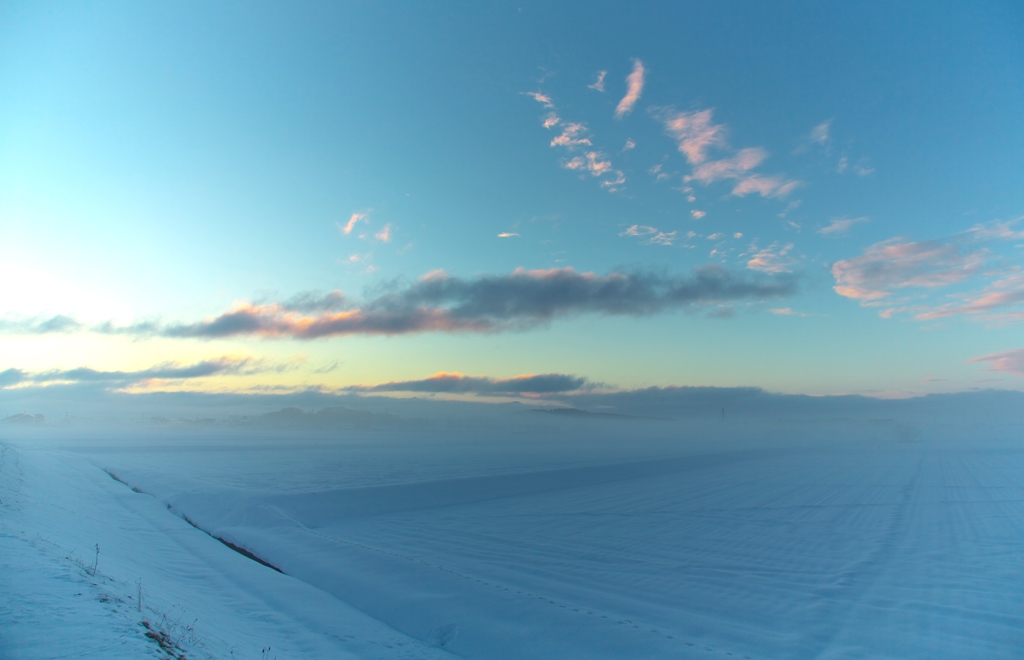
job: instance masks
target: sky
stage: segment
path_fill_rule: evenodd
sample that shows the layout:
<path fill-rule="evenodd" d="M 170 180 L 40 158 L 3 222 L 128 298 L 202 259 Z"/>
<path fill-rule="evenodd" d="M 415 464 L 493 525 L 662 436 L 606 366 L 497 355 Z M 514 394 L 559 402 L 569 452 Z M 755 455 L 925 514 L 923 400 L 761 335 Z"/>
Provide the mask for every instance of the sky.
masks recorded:
<path fill-rule="evenodd" d="M 284 393 L 303 391 L 544 401 L 544 396 L 672 387 L 755 387 L 778 393 L 898 397 L 988 389 L 1024 390 L 1024 7 L 1017 1 L 973 2 L 777 2 L 599 3 L 5 2 L 0 11 L 0 388 L 14 391 L 86 384 L 117 392 Z"/>

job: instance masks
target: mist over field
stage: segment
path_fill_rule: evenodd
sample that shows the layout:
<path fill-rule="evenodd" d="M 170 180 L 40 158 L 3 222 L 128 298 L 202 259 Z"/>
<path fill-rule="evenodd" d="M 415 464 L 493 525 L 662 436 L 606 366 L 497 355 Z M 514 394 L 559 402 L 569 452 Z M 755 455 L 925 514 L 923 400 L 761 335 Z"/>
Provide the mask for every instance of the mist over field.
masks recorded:
<path fill-rule="evenodd" d="M 289 408 L 245 416 L 231 411 L 229 399 L 172 421 L 127 415 L 49 422 L 9 419 L 0 429 L 5 593 L 3 647 L 10 657 L 39 657 L 40 631 L 57 625 L 67 633 L 44 648 L 92 657 L 138 657 L 153 640 L 139 622 L 168 637 L 169 655 L 258 657 L 268 647 L 276 657 L 691 657 L 1014 657 L 1023 644 L 1024 450 L 1020 443 L 1020 394 L 992 392 L 905 401 L 794 399 L 747 391 L 700 392 L 673 418 L 506 404 L 346 398 L 347 407 Z M 634 412 L 671 412 L 664 403 Z"/>
<path fill-rule="evenodd" d="M 1018 0 L 904 0 L 850 3 L 609 0 L 508 2 L 5 0 L 0 3 L 0 659 L 573 658 L 1024 658 L 1024 121 L 1024 5 Z"/>

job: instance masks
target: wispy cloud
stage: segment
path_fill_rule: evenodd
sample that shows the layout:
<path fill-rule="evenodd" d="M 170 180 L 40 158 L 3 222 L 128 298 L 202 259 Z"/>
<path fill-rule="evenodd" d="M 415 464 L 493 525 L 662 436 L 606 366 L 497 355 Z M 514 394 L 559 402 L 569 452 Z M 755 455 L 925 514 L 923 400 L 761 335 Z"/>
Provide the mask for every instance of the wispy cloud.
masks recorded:
<path fill-rule="evenodd" d="M 941 305 L 928 311 L 918 312 L 915 317 L 920 320 L 933 320 L 955 316 L 966 315 L 966 316 L 983 315 L 982 320 L 995 322 L 1018 321 L 1024 320 L 1024 274 L 1017 272 L 1006 278 L 998 280 L 978 292 L 965 295 L 960 302 Z"/>
<path fill-rule="evenodd" d="M 344 225 L 338 224 L 339 227 L 344 234 L 347 235 L 351 234 L 356 225 L 361 222 L 367 222 L 368 213 L 364 212 L 356 212 L 351 215 L 348 221 Z"/>
<path fill-rule="evenodd" d="M 794 311 L 792 308 L 787 307 L 783 308 L 771 308 L 767 310 L 771 314 L 783 316 L 794 316 L 805 317 L 810 316 L 810 314 L 798 312 Z"/>
<path fill-rule="evenodd" d="M 1024 229 L 1017 229 L 1024 217 L 1024 216 L 1007 221 L 996 221 L 986 224 L 975 225 L 965 233 L 974 240 L 983 241 L 1005 241 L 1024 240 Z"/>
<path fill-rule="evenodd" d="M 149 323 L 124 328 L 103 324 L 87 328 L 98 333 L 209 339 L 242 336 L 306 339 L 351 335 L 392 335 L 428 332 L 495 332 L 531 328 L 557 319 L 586 314 L 622 316 L 644 316 L 672 309 L 740 300 L 761 300 L 793 294 L 797 281 L 791 277 L 748 277 L 711 265 L 692 270 L 689 275 L 669 275 L 650 272 L 614 272 L 603 275 L 566 268 L 546 270 L 516 270 L 510 274 L 482 276 L 470 279 L 449 276 L 443 272 L 433 272 L 406 286 L 393 285 L 390 291 L 362 301 L 349 301 L 338 291 L 322 298 L 324 309 L 317 311 L 311 308 L 317 297 L 304 297 L 300 310 L 283 303 L 239 303 L 220 315 L 192 323 L 165 324 Z"/>
<path fill-rule="evenodd" d="M 554 103 L 550 97 L 538 91 L 531 92 L 521 92 L 521 94 L 529 96 L 546 108 L 550 109 L 554 109 Z"/>
<path fill-rule="evenodd" d="M 815 126 L 810 132 L 808 137 L 809 141 L 826 149 L 831 143 L 831 128 L 832 120 L 830 119 Z"/>
<path fill-rule="evenodd" d="M 604 93 L 605 89 L 605 79 L 607 71 L 603 70 L 599 71 L 595 80 L 592 84 L 588 85 L 588 88 Z"/>
<path fill-rule="evenodd" d="M 683 178 L 684 183 L 698 182 L 706 186 L 722 180 L 737 180 L 731 193 L 740 197 L 752 194 L 758 194 L 764 197 L 779 198 L 786 196 L 803 183 L 799 181 L 788 179 L 780 175 L 763 175 L 752 172 L 769 156 L 761 147 L 750 147 L 741 149 L 728 156 L 714 160 L 708 160 L 711 150 L 731 151 L 726 138 L 726 126 L 713 123 L 713 109 L 707 109 L 690 112 L 680 112 L 670 108 L 657 108 L 652 110 L 655 117 L 663 123 L 666 133 L 675 140 L 679 151 L 693 167 L 693 172 Z M 690 192 L 689 186 L 684 191 Z"/>
<path fill-rule="evenodd" d="M 627 91 L 625 95 L 618 104 L 615 111 L 615 116 L 618 120 L 630 113 L 642 94 L 645 81 L 645 70 L 642 62 L 638 59 L 633 59 L 633 71 L 626 77 L 627 87 Z"/>
<path fill-rule="evenodd" d="M 564 124 L 562 133 L 551 140 L 550 146 L 555 147 L 557 146 L 571 148 L 584 145 L 589 146 L 593 144 L 588 135 L 588 131 L 586 125 L 582 123 L 568 123 Z"/>
<path fill-rule="evenodd" d="M 520 234 L 513 232 L 502 232 L 497 235 L 500 238 L 507 238 L 518 237 L 521 235 Z"/>
<path fill-rule="evenodd" d="M 675 230 L 666 232 L 651 226 L 634 224 L 619 234 L 619 236 L 626 237 L 633 237 L 645 239 L 643 243 L 653 245 L 672 246 L 677 239 L 678 231 Z M 690 233 L 686 236 L 690 238 L 696 234 Z"/>
<path fill-rule="evenodd" d="M 389 243 L 392 239 L 392 226 L 390 223 L 385 225 L 381 230 L 374 234 L 374 238 L 379 241 L 386 243 Z"/>
<path fill-rule="evenodd" d="M 626 179 L 623 172 L 614 168 L 610 159 L 605 152 L 594 148 L 593 139 L 586 124 L 579 122 L 564 122 L 554 112 L 550 112 L 543 121 L 544 128 L 551 128 L 557 125 L 561 126 L 561 133 L 550 140 L 549 145 L 554 148 L 562 148 L 574 155 L 561 161 L 562 168 L 578 171 L 587 171 L 593 176 L 601 179 L 600 186 L 611 192 L 617 192 Z M 551 98 L 538 92 L 524 92 L 551 109 L 555 107 Z M 585 149 L 584 153 L 579 153 Z"/>
<path fill-rule="evenodd" d="M 628 151 L 634 149 L 636 145 L 635 141 L 631 138 L 627 138 L 627 139 L 622 149 L 623 152 Z"/>
<path fill-rule="evenodd" d="M 692 165 L 698 165 L 705 162 L 709 149 L 726 146 L 726 128 L 720 124 L 714 124 L 712 119 L 713 109 L 708 109 L 691 112 L 678 112 L 670 108 L 655 110 L 655 114 L 662 122 L 668 135 L 676 141 L 678 149 Z"/>
<path fill-rule="evenodd" d="M 756 251 L 746 264 L 747 269 L 773 274 L 789 273 L 796 261 L 791 255 L 794 245 L 790 243 L 780 247 L 775 243 L 766 248 L 757 249 L 755 245 L 752 249 Z"/>
<path fill-rule="evenodd" d="M 733 189 L 732 194 L 738 196 L 744 196 L 757 193 L 763 197 L 778 198 L 784 197 L 801 185 L 800 181 L 786 179 L 778 175 L 772 176 L 752 175 L 739 180 Z"/>
<path fill-rule="evenodd" d="M 37 335 L 42 334 L 71 332 L 81 328 L 82 324 L 67 315 L 55 315 L 48 317 L 33 317 L 26 319 L 0 319 L 0 333 L 9 334 L 30 334 Z"/>
<path fill-rule="evenodd" d="M 989 363 L 990 370 L 1000 372 L 1007 373 L 1019 376 L 1024 376 L 1024 348 L 986 355 L 970 359 L 969 362 L 976 363 Z"/>
<path fill-rule="evenodd" d="M 147 369 L 132 371 L 103 371 L 85 367 L 63 370 L 50 370 L 35 372 L 28 372 L 17 369 L 8 369 L 0 373 L 0 388 L 15 386 L 65 384 L 70 383 L 93 384 L 119 388 L 157 381 L 174 381 L 203 378 L 221 375 L 233 375 L 259 373 L 270 370 L 249 358 L 224 357 L 183 366 L 172 362 L 163 363 Z"/>
<path fill-rule="evenodd" d="M 869 218 L 865 216 L 852 218 L 842 217 L 833 219 L 830 224 L 817 230 L 818 234 L 826 236 L 834 236 L 847 233 L 850 228 L 857 224 L 868 222 Z"/>
<path fill-rule="evenodd" d="M 835 281 L 834 291 L 843 296 L 863 301 L 877 300 L 889 296 L 896 290 L 908 288 L 937 288 L 964 281 L 976 275 L 985 267 L 990 254 L 984 249 L 971 250 L 953 241 L 933 240 L 910 242 L 897 238 L 870 246 L 862 256 L 835 262 L 831 270 Z"/>
<path fill-rule="evenodd" d="M 692 219 L 697 220 L 701 219 L 706 216 L 706 212 L 699 210 L 691 210 L 690 214 Z"/>
<path fill-rule="evenodd" d="M 669 246 L 673 245 L 678 231 L 674 230 L 669 232 L 662 232 L 660 231 L 649 239 L 649 243 L 660 245 Z"/>
<path fill-rule="evenodd" d="M 762 163 L 767 157 L 765 150 L 757 147 L 741 149 L 732 157 L 714 161 L 704 162 L 694 168 L 693 174 L 685 177 L 685 181 L 695 180 L 706 185 L 724 179 L 735 179 L 743 177 L 750 171 Z"/>
<path fill-rule="evenodd" d="M 419 392 L 488 395 L 545 394 L 575 392 L 594 389 L 594 385 L 584 377 L 554 373 L 534 375 L 529 374 L 503 379 L 498 378 L 469 376 L 456 372 L 440 372 L 422 380 L 396 381 L 374 385 L 354 386 L 346 389 L 357 392 Z"/>
<path fill-rule="evenodd" d="M 641 237 L 650 235 L 659 232 L 656 228 L 650 226 L 634 224 L 618 235 L 622 236 Z"/>

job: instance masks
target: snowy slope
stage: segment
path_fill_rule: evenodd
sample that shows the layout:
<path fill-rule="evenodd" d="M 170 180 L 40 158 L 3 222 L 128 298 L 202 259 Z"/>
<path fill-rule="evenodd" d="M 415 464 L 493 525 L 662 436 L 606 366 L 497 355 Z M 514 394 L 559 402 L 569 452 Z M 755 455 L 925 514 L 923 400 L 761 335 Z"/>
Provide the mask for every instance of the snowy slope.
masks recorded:
<path fill-rule="evenodd" d="M 0 593 L 0 658 L 136 658 L 186 655 L 190 658 L 435 658 L 451 656 L 407 637 L 316 588 L 255 563 L 185 523 L 154 498 L 130 490 L 77 454 L 0 444 Z M 156 641 L 165 633 L 164 651 Z"/>

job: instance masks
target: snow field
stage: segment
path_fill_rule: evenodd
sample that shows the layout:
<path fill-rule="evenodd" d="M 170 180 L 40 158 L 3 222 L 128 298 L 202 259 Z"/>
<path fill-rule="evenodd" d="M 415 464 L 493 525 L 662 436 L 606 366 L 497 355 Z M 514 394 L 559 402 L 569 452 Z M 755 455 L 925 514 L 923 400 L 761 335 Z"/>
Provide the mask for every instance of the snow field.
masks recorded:
<path fill-rule="evenodd" d="M 229 435 L 49 442 L 69 452 L 37 451 L 63 469 L 98 472 L 106 497 L 141 508 L 191 540 L 182 558 L 142 552 L 130 569 L 155 583 L 172 566 L 159 590 L 214 629 L 244 628 L 261 643 L 315 657 L 339 657 L 338 648 L 362 658 L 396 652 L 486 658 L 623 658 L 650 657 L 820 658 L 903 657 L 1016 658 L 1024 644 L 1024 449 L 1015 429 L 909 429 L 905 424 L 844 422 L 680 428 L 622 424 L 596 433 L 591 426 L 541 437 L 417 434 L 290 437 Z M 230 551 L 170 513 L 259 555 L 285 572 L 282 576 Z M 166 541 L 166 534 L 120 526 L 139 548 Z M 186 582 L 188 573 L 228 582 L 220 601 L 202 594 L 209 584 Z M 356 622 L 345 631 L 363 630 L 357 641 L 335 632 L 330 654 L 318 646 L 341 620 Z M 143 494 L 110 479 L 88 462 L 114 473 Z M 207 639 L 208 649 L 234 642 Z M 242 616 L 237 604 L 256 601 Z M 152 564 L 165 566 L 151 577 Z"/>

